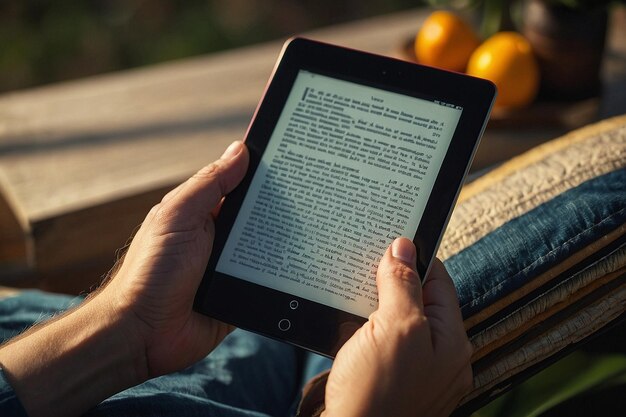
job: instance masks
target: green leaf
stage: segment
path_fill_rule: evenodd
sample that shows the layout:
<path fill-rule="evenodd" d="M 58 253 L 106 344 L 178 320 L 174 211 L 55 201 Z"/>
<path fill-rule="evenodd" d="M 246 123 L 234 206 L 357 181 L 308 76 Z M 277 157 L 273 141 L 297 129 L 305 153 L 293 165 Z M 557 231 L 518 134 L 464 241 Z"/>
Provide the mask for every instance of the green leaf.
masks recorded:
<path fill-rule="evenodd" d="M 613 354 L 599 355 L 593 355 L 580 351 L 576 351 L 563 359 L 534 376 L 473 414 L 472 417 L 536 417 L 557 405 L 580 394 L 591 391 L 626 383 L 626 355 Z"/>

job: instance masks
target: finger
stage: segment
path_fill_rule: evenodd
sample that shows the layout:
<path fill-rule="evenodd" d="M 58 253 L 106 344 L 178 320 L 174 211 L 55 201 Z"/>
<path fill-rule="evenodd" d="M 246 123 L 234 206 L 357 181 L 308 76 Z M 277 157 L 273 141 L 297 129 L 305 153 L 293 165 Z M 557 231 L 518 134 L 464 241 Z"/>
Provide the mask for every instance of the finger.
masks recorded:
<path fill-rule="evenodd" d="M 459 300 L 456 294 L 456 289 L 450 275 L 443 264 L 439 259 L 435 258 L 428 274 L 428 275 L 424 281 L 424 306 L 433 305 L 442 305 L 455 310 L 459 310 Z"/>
<path fill-rule="evenodd" d="M 463 398 L 469 393 L 473 386 L 473 375 L 469 362 L 460 367 L 455 366 L 454 361 L 446 360 L 446 366 L 440 367 L 439 371 L 431 376 L 433 386 L 443 386 L 447 387 L 445 390 L 439 391 L 439 395 L 430 398 L 429 411 L 428 415 L 433 416 L 449 416 Z"/>
<path fill-rule="evenodd" d="M 454 383 L 454 389 L 450 391 L 456 392 L 456 403 L 458 403 L 472 391 L 474 387 L 474 376 L 472 367 L 469 360 L 466 365 L 462 367 L 457 376 Z"/>
<path fill-rule="evenodd" d="M 446 316 L 456 321 L 461 318 L 458 299 L 455 286 L 443 263 L 438 259 L 434 258 L 433 264 L 429 273 L 425 280 L 423 287 L 423 293 L 424 307 L 426 312 L 449 312 Z"/>
<path fill-rule="evenodd" d="M 377 274 L 377 282 L 379 301 L 379 310 L 403 314 L 417 310 L 422 311 L 421 283 L 416 270 L 416 250 L 413 242 L 406 238 L 398 238 L 392 243 L 379 263 Z"/>
<path fill-rule="evenodd" d="M 186 186 L 186 182 L 183 182 L 167 193 L 161 200 L 161 204 L 165 204 L 173 198 Z M 230 147 L 235 147 L 235 157 L 237 152 L 236 148 L 240 145 L 237 145 L 241 142 L 235 142 L 229 146 L 224 153 L 219 159 L 229 159 L 229 153 L 234 151 Z"/>
<path fill-rule="evenodd" d="M 449 384 L 448 383 L 449 388 L 445 393 L 434 402 L 432 409 L 432 415 L 449 416 L 454 411 L 466 395 L 470 393 L 473 386 L 473 382 L 471 370 L 467 370 L 460 374 Z"/>
<path fill-rule="evenodd" d="M 433 345 L 437 346 L 442 343 L 446 343 L 448 348 L 457 350 L 464 356 L 469 350 L 471 356 L 471 346 L 467 338 L 459 306 L 459 302 L 454 284 L 443 263 L 439 260 L 435 258 L 430 272 L 424 283 L 423 288 L 424 311 L 430 322 L 433 330 Z"/>
<path fill-rule="evenodd" d="M 225 152 L 220 159 L 203 168 L 181 186 L 177 193 L 170 198 L 164 205 L 172 208 L 181 219 L 191 215 L 198 218 L 206 219 L 221 200 L 223 196 L 230 192 L 242 179 L 247 169 L 249 157 L 246 147 L 240 142 L 233 142 Z"/>

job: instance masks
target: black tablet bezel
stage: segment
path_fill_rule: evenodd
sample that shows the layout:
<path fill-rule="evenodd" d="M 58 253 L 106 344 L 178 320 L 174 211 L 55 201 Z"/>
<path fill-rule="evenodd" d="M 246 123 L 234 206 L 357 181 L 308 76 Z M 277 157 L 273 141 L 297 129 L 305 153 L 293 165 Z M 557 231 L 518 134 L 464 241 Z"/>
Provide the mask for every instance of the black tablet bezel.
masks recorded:
<path fill-rule="evenodd" d="M 210 260 L 194 304 L 196 310 L 239 327 L 292 343 L 324 355 L 333 357 L 341 346 L 366 319 L 356 315 L 220 273 L 215 271 L 216 265 L 244 198 L 298 73 L 303 70 L 415 97 L 436 100 L 464 108 L 414 238 L 418 251 L 418 271 L 422 278 L 427 274 L 462 183 L 485 126 L 495 95 L 495 86 L 489 81 L 418 65 L 412 63 L 335 46 L 302 38 L 294 38 L 286 43 L 247 132 L 245 142 L 250 152 L 250 166 L 242 183 L 225 198 L 216 226 L 216 235 Z"/>

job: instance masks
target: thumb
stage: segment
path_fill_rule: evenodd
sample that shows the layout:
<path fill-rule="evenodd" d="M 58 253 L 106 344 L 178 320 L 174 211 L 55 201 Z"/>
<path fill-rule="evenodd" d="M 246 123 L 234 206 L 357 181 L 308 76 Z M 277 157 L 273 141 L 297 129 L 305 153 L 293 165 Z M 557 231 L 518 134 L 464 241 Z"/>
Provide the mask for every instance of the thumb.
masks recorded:
<path fill-rule="evenodd" d="M 383 313 L 387 312 L 401 315 L 418 313 L 423 315 L 423 307 L 421 282 L 416 269 L 416 248 L 411 240 L 403 237 L 394 240 L 380 261 L 377 272 L 377 282 L 379 301 L 379 311 Z"/>
<path fill-rule="evenodd" d="M 188 213 L 196 214 L 201 219 L 208 218 L 210 211 L 214 209 L 225 195 L 231 191 L 240 183 L 246 172 L 248 166 L 249 156 L 246 148 L 242 142 L 237 141 L 232 143 L 218 160 L 204 167 L 184 183 L 176 193 L 176 194 L 163 203 L 174 208 L 174 212 L 178 213 L 180 217 Z"/>

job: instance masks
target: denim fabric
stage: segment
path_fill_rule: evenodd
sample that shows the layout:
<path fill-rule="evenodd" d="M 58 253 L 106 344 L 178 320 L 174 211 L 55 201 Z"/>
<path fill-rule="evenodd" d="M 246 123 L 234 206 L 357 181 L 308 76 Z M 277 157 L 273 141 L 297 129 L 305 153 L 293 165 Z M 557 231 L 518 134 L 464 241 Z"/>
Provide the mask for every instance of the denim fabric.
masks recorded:
<path fill-rule="evenodd" d="M 37 291 L 21 291 L 18 296 L 13 296 L 0 300 L 0 343 L 5 341 L 21 333 L 26 329 L 37 323 L 44 321 L 52 317 L 56 314 L 82 302 L 83 297 L 69 297 L 65 295 L 54 294 Z"/>
<path fill-rule="evenodd" d="M 57 313 L 81 302 L 82 298 L 72 298 L 60 295 L 47 294 L 36 291 L 23 291 L 20 295 L 7 298 L 0 301 L 0 344 L 19 334 L 34 324 L 48 319 Z M 4 372 L 0 369 L 0 415 L 20 417 L 28 415 L 5 377 Z"/>
<path fill-rule="evenodd" d="M 609 232 L 626 223 L 626 170 L 622 169 L 592 179 L 563 193 L 499 227 L 472 245 L 446 260 L 445 264 L 455 283 L 464 318 L 469 317 L 516 290 L 533 278 L 604 236 Z"/>
<path fill-rule="evenodd" d="M 7 380 L 2 369 L 0 369 L 0 415 L 4 416 L 19 417 L 27 417 L 26 412 Z"/>
<path fill-rule="evenodd" d="M 204 359 L 183 371 L 156 378 L 118 394 L 100 404 L 87 416 L 117 416 L 182 415 L 193 415 L 235 417 L 248 416 L 289 416 L 300 388 L 299 370 L 302 353 L 286 344 L 278 342 L 247 332 L 237 330 L 227 337 L 217 349 Z"/>
<path fill-rule="evenodd" d="M 330 367 L 332 361 L 319 356 L 305 353 L 300 349 L 248 332 L 237 330 L 230 335 L 207 357 L 185 370 L 151 380 L 122 392 L 106 400 L 85 415 L 92 416 L 157 416 L 174 415 L 181 417 L 194 415 L 232 417 L 283 416 L 294 415 L 302 384 L 309 377 Z M 55 314 L 79 303 L 83 299 L 32 291 L 24 291 L 18 295 L 0 301 L 0 338 L 4 341 L 18 334 L 35 323 L 46 320 Z M 21 405 L 7 381 L 0 376 L 0 415 L 20 415 Z"/>

